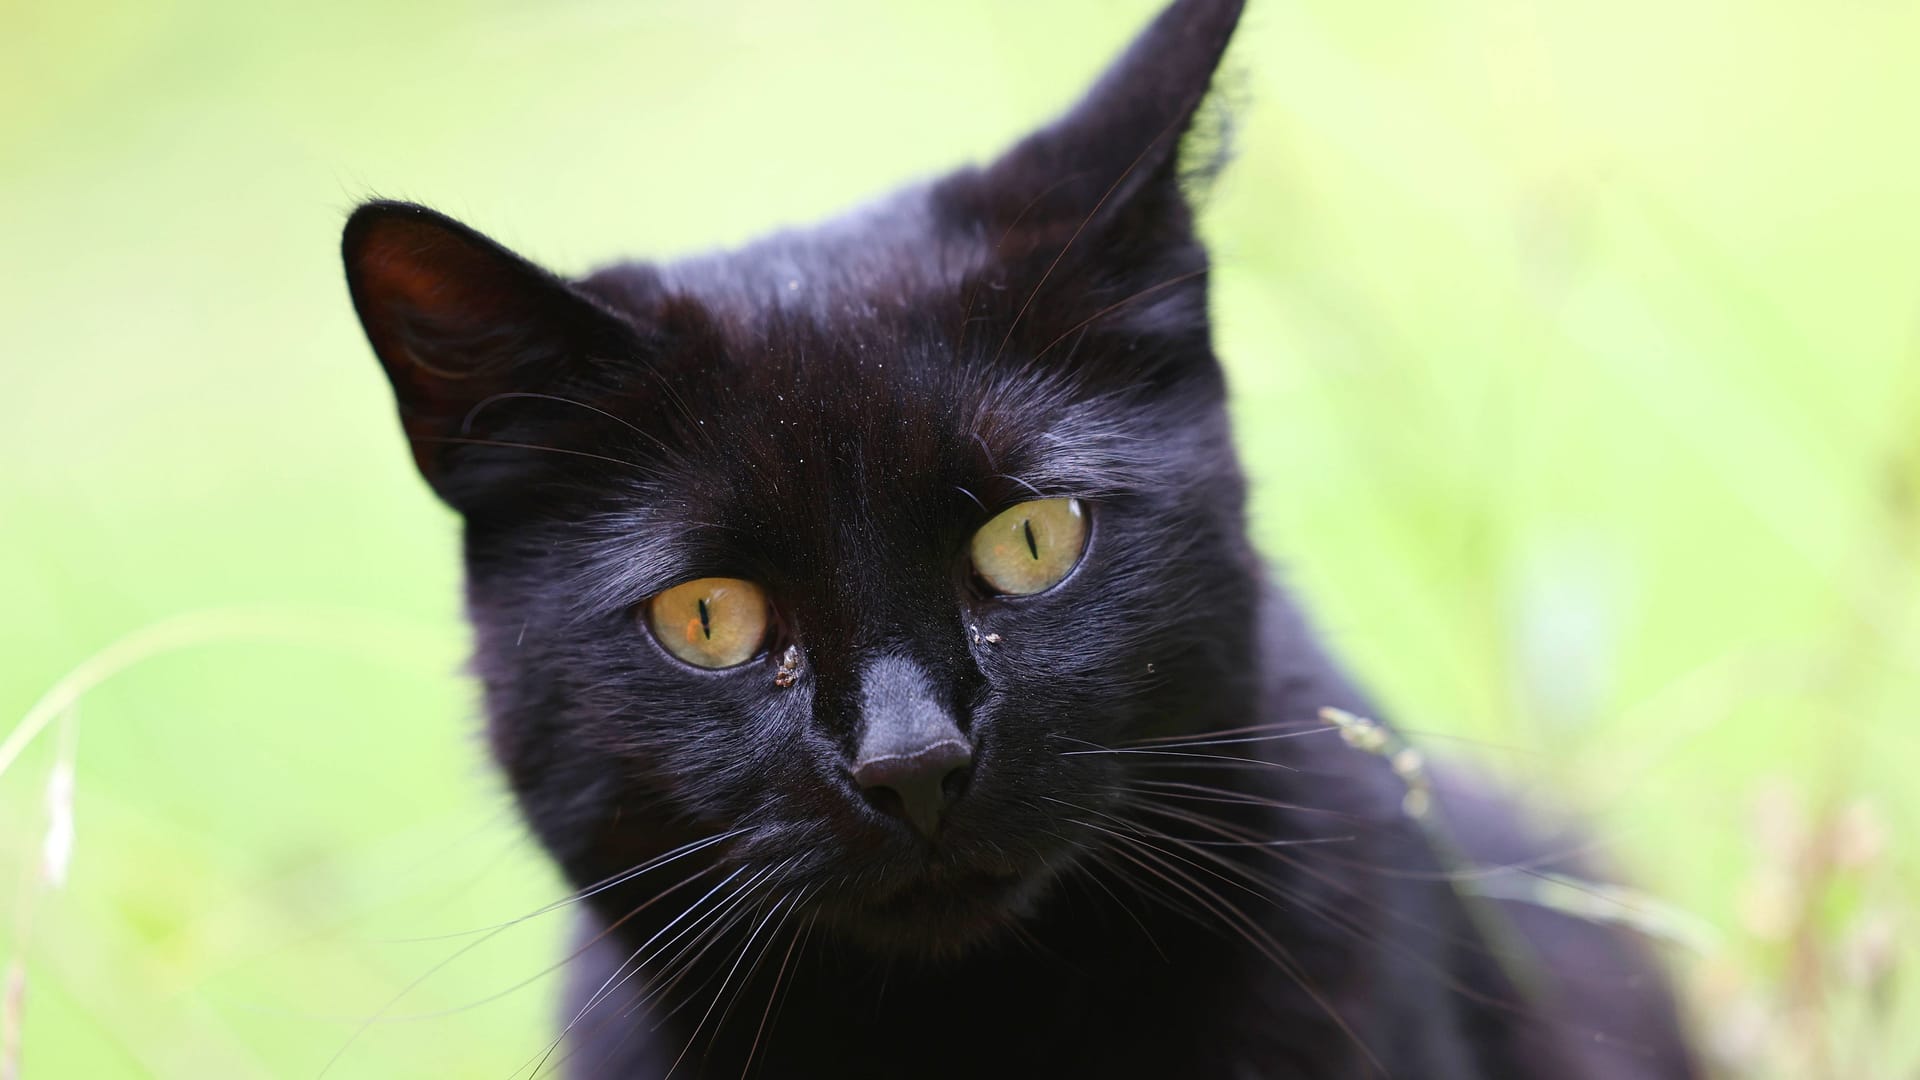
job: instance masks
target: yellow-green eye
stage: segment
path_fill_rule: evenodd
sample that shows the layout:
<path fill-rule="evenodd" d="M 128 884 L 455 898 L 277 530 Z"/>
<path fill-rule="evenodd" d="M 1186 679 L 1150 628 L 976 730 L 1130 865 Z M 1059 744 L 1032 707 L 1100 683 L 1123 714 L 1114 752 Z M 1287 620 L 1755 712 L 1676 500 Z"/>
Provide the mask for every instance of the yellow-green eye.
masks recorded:
<path fill-rule="evenodd" d="M 970 549 L 974 569 L 987 584 L 1002 594 L 1027 595 L 1040 592 L 1060 582 L 1078 562 L 1087 538 L 1087 521 L 1081 502 L 1068 497 L 1025 501 L 997 515 L 974 535 Z"/>
<path fill-rule="evenodd" d="M 732 667 L 748 661 L 760 651 L 768 634 L 769 606 L 765 592 L 753 582 L 729 578 L 702 578 L 680 584 L 655 595 L 646 605 L 646 619 L 656 639 L 674 656 L 698 667 L 714 669 Z"/>

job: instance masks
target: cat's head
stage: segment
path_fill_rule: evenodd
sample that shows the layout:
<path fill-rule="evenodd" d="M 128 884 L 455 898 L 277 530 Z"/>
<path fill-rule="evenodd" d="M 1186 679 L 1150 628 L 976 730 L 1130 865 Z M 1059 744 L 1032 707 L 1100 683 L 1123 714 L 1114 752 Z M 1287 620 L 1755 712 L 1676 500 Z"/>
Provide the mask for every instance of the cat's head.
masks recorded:
<path fill-rule="evenodd" d="M 1193 231 L 1182 147 L 1238 15 L 1238 0 L 1180 0 L 1154 22 L 1076 108 L 984 168 L 969 168 L 813 230 L 782 234 L 732 253 L 663 265 L 623 264 L 571 281 L 536 267 L 468 228 L 415 205 L 370 202 L 351 216 L 343 246 L 354 304 L 392 382 L 417 464 L 438 494 L 465 517 L 469 597 L 494 749 L 533 827 L 577 883 L 596 881 L 683 842 L 728 835 L 687 863 L 760 879 L 869 941 L 937 948 L 970 940 L 1026 910 L 1093 837 L 1089 828 L 1122 776 L 1123 755 L 1075 752 L 1128 739 L 1194 730 L 1245 715 L 1251 695 L 1249 643 L 1258 587 L 1207 316 L 1207 258 Z"/>

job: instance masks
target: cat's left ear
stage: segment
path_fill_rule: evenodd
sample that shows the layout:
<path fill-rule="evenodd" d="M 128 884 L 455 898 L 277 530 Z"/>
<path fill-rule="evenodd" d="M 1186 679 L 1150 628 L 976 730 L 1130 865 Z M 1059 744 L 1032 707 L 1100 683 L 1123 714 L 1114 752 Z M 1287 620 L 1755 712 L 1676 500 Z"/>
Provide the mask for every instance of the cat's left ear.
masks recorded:
<path fill-rule="evenodd" d="M 346 225 L 341 248 L 352 300 L 367 335 L 392 384 L 404 428 L 420 470 L 439 495 L 457 509 L 470 510 L 536 455 L 496 453 L 518 411 L 508 398 L 543 391 L 550 394 L 593 379 L 595 365 L 633 354 L 640 346 L 633 326 L 561 279 L 462 224 L 426 208 L 403 202 L 375 201 L 359 206 Z"/>

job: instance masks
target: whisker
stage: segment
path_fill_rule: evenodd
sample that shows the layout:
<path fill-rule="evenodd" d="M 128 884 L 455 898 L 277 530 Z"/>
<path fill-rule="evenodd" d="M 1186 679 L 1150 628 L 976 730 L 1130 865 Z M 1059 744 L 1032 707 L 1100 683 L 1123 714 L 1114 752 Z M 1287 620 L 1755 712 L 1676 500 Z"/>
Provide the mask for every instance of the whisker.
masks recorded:
<path fill-rule="evenodd" d="M 751 888 L 772 878 L 769 873 L 752 882 L 727 903 L 726 910 L 707 921 L 707 926 L 663 964 L 663 972 L 673 972 L 671 979 L 662 979 L 657 987 L 650 989 L 627 1011 L 632 1012 L 654 1000 L 665 1001 L 682 981 L 695 970 L 699 963 L 733 928 L 752 915 L 756 901 Z M 656 1031 L 692 999 L 692 993 L 660 1016 L 653 1026 Z M 710 975 L 694 991 L 701 989 L 715 976 Z M 790 857 L 781 868 L 793 861 Z"/>
<path fill-rule="evenodd" d="M 1085 756 L 1105 754 L 1122 755 L 1138 755 L 1154 757 L 1175 757 L 1205 762 L 1226 763 L 1243 766 L 1255 766 L 1293 772 L 1300 771 L 1294 767 L 1280 763 L 1253 758 L 1245 758 L 1229 755 L 1200 754 L 1171 750 L 1105 748 L 1101 749 L 1062 752 L 1060 756 Z"/>
<path fill-rule="evenodd" d="M 1229 878 L 1210 868 L 1201 866 L 1189 858 L 1167 851 L 1147 842 L 1145 837 L 1149 836 L 1176 844 L 1184 844 L 1183 840 L 1168 835 L 1116 815 L 1060 800 L 1054 800 L 1079 811 L 1105 818 L 1129 834 L 1131 841 L 1141 847 L 1179 860 L 1204 871 L 1226 883 L 1264 900 L 1270 898 L 1250 888 L 1244 882 Z M 1203 852 L 1196 852 L 1216 861 L 1232 862 Z"/>
<path fill-rule="evenodd" d="M 1047 186 L 1027 202 L 1008 224 L 992 250 L 998 257 L 1016 228 L 1041 201 L 1064 185 L 1078 180 L 1085 175 L 1083 170 L 1068 173 Z M 961 310 L 961 322 L 953 348 L 955 354 L 959 354 L 965 343 L 966 331 L 969 324 L 974 321 L 973 306 L 981 283 L 978 274 L 963 298 Z"/>
<path fill-rule="evenodd" d="M 1182 844 L 1204 847 L 1258 848 L 1298 847 L 1352 842 L 1357 837 L 1349 836 L 1252 840 L 1226 840 L 1210 841 L 1181 838 Z"/>
<path fill-rule="evenodd" d="M 1175 798 L 1192 801 L 1267 808 L 1302 814 L 1325 816 L 1357 824 L 1380 824 L 1372 819 L 1344 811 L 1312 806 L 1250 794 L 1232 789 L 1184 781 L 1160 780 L 1149 778 L 1133 778 L 1131 786 L 1111 787 L 1105 790 L 1115 793 L 1139 796 L 1143 798 Z M 1152 787 L 1154 792 L 1140 791 L 1139 787 Z"/>
<path fill-rule="evenodd" d="M 961 485 L 956 484 L 952 485 L 956 491 L 964 495 L 970 500 L 981 510 L 983 514 L 988 512 L 986 505 L 972 491 Z"/>
<path fill-rule="evenodd" d="M 633 470 L 651 478 L 655 472 L 639 462 L 584 451 L 574 450 L 540 444 L 464 437 L 418 435 L 409 435 L 409 441 L 439 444 L 466 445 L 525 450 L 551 453 L 595 460 Z"/>
<path fill-rule="evenodd" d="M 1095 873 L 1087 872 L 1082 876 L 1099 888 L 1112 900 L 1116 907 L 1132 921 L 1160 957 L 1163 962 L 1171 962 L 1166 953 L 1138 915 L 1104 882 Z M 1093 852 L 1096 861 L 1104 863 L 1105 851 Z"/>
<path fill-rule="evenodd" d="M 716 893 L 748 870 L 743 865 L 723 879 L 652 935 L 629 955 L 602 983 L 539 1055 L 530 1075 L 537 1077 L 544 1069 L 549 1058 L 581 1021 L 634 976 L 645 962 L 642 957 L 655 941 L 697 910 Z M 695 919 L 693 926 L 705 920 L 720 904 Z M 669 946 L 682 935 L 676 935 L 661 948 Z M 730 896 L 739 896 L 745 887 L 739 887 Z"/>
<path fill-rule="evenodd" d="M 740 828 L 685 844 L 628 870 L 611 875 L 564 898 L 545 905 L 519 917 L 487 926 L 444 934 L 390 939 L 396 943 L 416 943 L 455 939 L 507 928 L 579 902 L 629 881 L 642 874 L 709 846 L 744 834 L 752 830 Z"/>
<path fill-rule="evenodd" d="M 1113 820 L 1128 831 L 1122 834 L 1088 822 L 1074 822 L 1083 826 L 1107 832 L 1126 839 L 1145 856 L 1154 860 L 1198 889 L 1241 921 L 1243 931 L 1252 931 L 1251 935 L 1243 933 L 1250 944 L 1258 945 L 1252 934 L 1273 947 L 1287 960 L 1283 964 L 1278 957 L 1272 957 L 1302 988 L 1319 1001 L 1319 994 L 1304 982 L 1304 970 L 1298 969 L 1290 951 L 1271 938 L 1265 929 L 1229 901 L 1172 864 L 1154 857 L 1153 853 L 1184 862 L 1256 897 L 1271 902 L 1271 898 L 1253 890 L 1245 883 L 1228 877 L 1189 858 L 1159 848 L 1143 839 L 1141 832 L 1151 833 L 1177 844 L 1182 842 L 1177 838 L 1170 837 L 1108 813 L 1058 799 L 1050 799 L 1070 808 Z M 1245 868 L 1208 852 L 1194 852 L 1213 861 L 1223 863 L 1244 872 Z M 1322 1002 L 1323 1008 L 1327 1008 L 1328 1015 L 1345 1030 L 1346 1026 L 1342 1019 Z M 1372 1060 L 1372 1054 L 1355 1038 L 1356 1046 Z M 1117 853 L 1126 854 L 1115 848 Z"/>
<path fill-rule="evenodd" d="M 1122 307 L 1167 288 L 1204 276 L 1208 273 L 1207 267 L 1180 274 L 1138 291 L 1121 300 L 1102 308 L 1065 331 L 1035 353 L 1031 359 L 1037 360 L 1069 337 Z"/>
<path fill-rule="evenodd" d="M 1020 477 L 1005 473 L 993 474 L 992 479 L 1003 479 L 1020 485 L 1025 488 L 1037 498 L 1045 498 L 1047 494 L 1031 483 Z"/>
<path fill-rule="evenodd" d="M 1339 731 L 1333 726 L 1321 726 L 1310 729 L 1263 735 L 1243 735 L 1220 738 L 1195 738 L 1184 741 L 1164 741 L 1153 744 L 1138 744 L 1142 746 L 1152 745 L 1153 749 L 1189 749 L 1197 747 L 1254 744 L 1282 741 Z M 1137 744 L 1123 743 L 1118 747 L 1102 749 L 1131 749 Z"/>
<path fill-rule="evenodd" d="M 1334 889 L 1377 913 L 1450 945 L 1473 950 L 1489 957 L 1501 968 L 1525 1000 L 1517 1002 L 1478 991 L 1459 981 L 1451 970 L 1406 945 L 1390 942 L 1384 943 L 1391 950 L 1436 973 L 1444 984 L 1471 1000 L 1527 1018 L 1539 1018 L 1539 1014 L 1526 1003 L 1539 997 L 1539 977 L 1533 966 L 1538 961 L 1522 940 L 1511 934 L 1471 937 L 1425 924 L 1401 910 L 1355 890 L 1280 852 L 1269 853 L 1290 868 Z M 1317 914 L 1365 945 L 1378 943 L 1370 928 L 1356 921 L 1349 911 L 1291 888 L 1262 874 L 1259 879 L 1293 902 Z M 1180 812 L 1143 802 L 1138 806 L 1153 813 L 1163 813 L 1222 835 L 1252 837 L 1257 835 L 1205 815 Z M 1596 1029 L 1575 1029 L 1583 1037 L 1618 1045 L 1638 1053 L 1646 1051 Z M 1364 864 L 1323 855 L 1321 859 L 1366 868 Z M 1189 844 L 1193 842 L 1151 830 L 1175 843 Z M 1193 849 L 1195 854 L 1219 862 L 1219 855 Z M 1479 902 L 1477 897 L 1461 897 L 1463 905 Z M 1243 873 L 1251 870 L 1231 864 Z M 1471 925 L 1480 926 L 1479 921 L 1468 919 Z"/>
<path fill-rule="evenodd" d="M 818 916 L 817 910 L 804 929 L 797 929 L 784 953 L 765 1007 L 757 1027 L 742 1068 L 741 1080 L 746 1080 L 751 1071 L 762 1038 L 769 1033 L 768 1023 L 776 1008 L 776 1002 L 782 1001 L 783 981 L 797 949 L 803 948 L 803 937 L 809 939 Z"/>
<path fill-rule="evenodd" d="M 346 1041 L 328 1060 L 317 1075 L 324 1076 L 356 1042 L 366 1032 L 418 987 L 456 961 L 517 924 L 554 907 L 550 905 L 529 915 L 495 927 L 459 949 L 410 982 L 359 1025 Z M 662 856 L 627 874 L 628 878 L 672 860 Z M 676 858 L 689 852 L 681 850 L 669 854 Z M 725 838 L 725 834 L 718 838 L 709 838 L 714 842 Z"/>
<path fill-rule="evenodd" d="M 1317 729 L 1330 726 L 1317 717 L 1312 719 L 1272 722 L 1209 730 L 1204 732 L 1146 737 L 1121 741 L 1117 746 L 1143 746 L 1166 742 L 1174 742 L 1196 737 L 1216 737 L 1258 733 L 1272 731 L 1289 731 L 1311 728 Z"/>
<path fill-rule="evenodd" d="M 1384 947 L 1436 975 L 1441 983 L 1467 999 L 1527 1019 L 1538 1019 L 1545 1023 L 1565 1023 L 1537 1010 L 1528 1004 L 1539 996 L 1529 968 L 1516 977 L 1512 965 L 1533 963 L 1531 952 L 1513 953 L 1486 939 L 1465 937 L 1415 921 L 1404 913 L 1344 888 L 1339 890 L 1373 910 L 1449 944 L 1474 950 L 1490 957 L 1505 971 L 1523 1000 L 1517 1001 L 1485 993 L 1463 982 L 1443 963 L 1400 942 L 1382 941 L 1349 912 L 1326 901 L 1318 900 L 1212 853 L 1190 848 L 1196 855 L 1218 862 L 1274 889 L 1278 894 L 1320 917 L 1358 942 Z M 1596 1029 L 1573 1026 L 1573 1030 L 1582 1037 L 1619 1046 L 1635 1053 L 1646 1053 L 1645 1049 Z M 1195 819 L 1191 823 L 1220 832 L 1227 828 L 1224 824 Z M 1187 846 L 1194 842 L 1148 829 L 1171 843 Z M 1295 860 L 1286 859 L 1287 865 L 1303 872 L 1312 873 Z M 1312 875 L 1331 885 L 1331 880 Z"/>
<path fill-rule="evenodd" d="M 803 888 L 798 894 L 787 894 L 776 902 L 776 911 L 784 905 L 785 911 L 769 933 L 758 954 L 736 987 L 728 1003 L 721 1013 L 708 1040 L 708 1054 L 712 1052 L 721 1032 L 746 990 L 751 984 L 775 942 L 793 916 L 805 902 L 807 889 Z"/>
<path fill-rule="evenodd" d="M 1162 906 L 1180 915 L 1196 926 L 1217 936 L 1226 937 L 1224 928 L 1204 914 L 1193 909 L 1151 882 L 1143 880 L 1124 866 L 1105 857 L 1113 854 L 1108 846 L 1104 845 L 1099 849 L 1103 858 L 1099 864 L 1114 874 L 1123 884 Z"/>
<path fill-rule="evenodd" d="M 396 1023 L 440 1018 L 466 1011 L 505 997 L 557 971 L 578 959 L 625 924 L 662 899 L 709 872 L 713 868 L 703 867 L 681 881 L 650 898 L 606 926 L 586 942 L 559 961 L 524 979 L 492 994 L 453 1008 L 384 1018 L 385 1022 Z"/>
<path fill-rule="evenodd" d="M 1220 934 L 1230 929 L 1245 939 L 1244 931 L 1227 921 L 1211 917 L 1212 912 L 1202 913 L 1172 900 L 1163 892 L 1155 888 L 1145 891 L 1164 906 L 1208 931 Z M 1111 854 L 1125 859 L 1167 886 L 1177 888 L 1177 884 L 1155 867 L 1142 863 L 1118 847 L 1109 844 L 1104 850 Z M 1108 830 L 1102 830 L 1109 838 L 1122 840 L 1130 844 L 1135 842 L 1133 838 Z M 1123 878 L 1136 886 L 1140 885 L 1139 880 L 1123 873 Z M 1179 890 L 1192 899 L 1196 899 L 1186 889 Z"/>
<path fill-rule="evenodd" d="M 1161 864 L 1166 870 L 1191 885 L 1190 889 L 1155 871 L 1168 884 L 1199 902 L 1231 925 L 1246 942 L 1271 961 L 1301 989 L 1348 1039 L 1378 1074 L 1386 1076 L 1386 1070 L 1373 1053 L 1311 982 L 1288 950 L 1243 912 L 1187 873 L 1150 851 L 1150 847 L 1135 837 L 1130 840 L 1142 857 Z M 1146 869 L 1153 869 L 1122 848 L 1116 847 L 1112 851 Z M 1088 822 L 1076 822 L 1084 827 L 1102 829 Z"/>
<path fill-rule="evenodd" d="M 1525 860 L 1499 863 L 1477 863 L 1461 868 L 1431 871 L 1407 870 L 1332 856 L 1326 857 L 1326 861 L 1381 877 L 1402 880 L 1445 882 L 1464 882 L 1515 873 L 1538 877 L 1552 877 L 1542 873 L 1555 864 L 1590 855 L 1609 846 L 1602 841 L 1592 840 L 1541 854 Z M 1597 898 L 1607 894 L 1592 892 Z M 1579 888 L 1577 883 L 1569 883 L 1571 887 Z"/>
<path fill-rule="evenodd" d="M 721 981 L 721 985 L 707 1009 L 696 1023 L 680 1053 L 669 1067 L 663 1078 L 670 1078 L 691 1048 L 725 991 L 761 931 L 773 917 L 774 911 L 779 909 L 777 904 L 774 910 L 769 910 L 752 929 L 742 945 L 738 956 Z"/>
<path fill-rule="evenodd" d="M 1177 130 L 1185 125 L 1187 116 L 1192 111 L 1190 107 L 1176 112 L 1174 120 L 1154 136 L 1105 191 L 1075 229 L 1061 249 L 1050 262 L 1014 317 L 990 363 L 996 363 L 1004 353 L 1015 331 L 1035 299 L 1085 230 L 1098 216 L 1107 203 L 1162 141 L 1175 134 Z"/>
<path fill-rule="evenodd" d="M 1306 876 L 1376 913 L 1454 945 L 1491 951 L 1485 942 L 1439 930 L 1412 918 L 1405 913 L 1353 888 L 1346 883 L 1324 874 L 1285 853 L 1268 849 L 1266 853 L 1290 869 Z M 1222 836 L 1236 837 L 1245 840 L 1259 838 L 1257 834 L 1203 814 L 1143 801 L 1137 804 L 1140 809 L 1190 824 Z M 1297 891 L 1266 879 L 1278 890 L 1302 905 L 1320 912 L 1313 901 Z M 1340 909 L 1325 909 L 1324 914 Z M 1363 940 L 1372 940 L 1361 934 Z"/>
<path fill-rule="evenodd" d="M 660 439 L 624 418 L 588 403 L 554 394 L 523 391 L 511 391 L 492 394 L 476 403 L 463 417 L 459 430 L 463 436 L 471 434 L 473 423 L 478 414 L 489 405 L 505 400 L 516 399 L 536 399 L 575 406 L 611 420 L 648 440 L 663 450 L 669 449 Z"/>
<path fill-rule="evenodd" d="M 737 917 L 729 917 L 735 902 L 746 894 L 747 885 L 743 884 L 718 903 L 702 912 L 678 935 L 663 944 L 649 956 L 630 955 L 607 981 L 603 983 L 599 993 L 569 1025 L 569 1030 L 578 1023 L 587 1010 L 596 1008 L 643 972 L 648 963 L 656 962 L 685 933 L 694 933 L 692 940 L 667 961 L 669 968 L 692 947 L 709 939 L 716 929 L 723 933 L 734 925 Z M 625 1008 L 602 1012 L 589 1027 L 582 1029 L 582 1036 L 596 1034 L 617 1021 L 631 1017 L 651 999 L 657 991 L 650 991 Z M 586 1043 L 580 1042 L 571 1046 L 548 1066 L 548 1058 L 559 1048 L 569 1031 L 564 1029 L 560 1036 L 548 1044 L 533 1075 L 559 1068 L 572 1058 Z M 606 1053 L 610 1058 L 632 1036 L 634 1027 L 630 1025 Z"/>
<path fill-rule="evenodd" d="M 658 930 L 634 951 L 628 962 L 622 964 L 603 984 L 583 1007 L 583 1012 L 592 1008 L 631 978 L 643 967 L 646 961 L 643 957 L 654 942 L 693 912 L 710 897 L 746 871 L 746 867 L 741 867 L 724 879 L 672 920 Z M 656 953 L 663 952 L 701 923 L 747 894 L 757 878 L 769 871 L 762 871 L 733 890 L 725 900 L 721 901 L 662 943 Z M 621 971 L 630 965 L 635 969 L 621 976 Z M 620 976 L 619 981 L 614 983 L 615 976 Z"/>

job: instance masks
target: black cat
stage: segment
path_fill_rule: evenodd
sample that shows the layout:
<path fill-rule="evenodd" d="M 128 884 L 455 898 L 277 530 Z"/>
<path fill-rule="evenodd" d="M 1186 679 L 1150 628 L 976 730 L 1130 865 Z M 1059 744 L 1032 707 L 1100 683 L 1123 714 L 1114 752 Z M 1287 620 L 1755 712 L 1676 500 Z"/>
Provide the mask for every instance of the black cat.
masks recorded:
<path fill-rule="evenodd" d="M 470 606 L 494 749 L 531 826 L 586 897 L 563 1032 L 547 1060 L 580 1076 L 959 1077 L 1692 1077 L 1666 983 L 1629 934 L 1528 903 L 1468 895 L 1490 864 L 1571 869 L 1518 831 L 1512 810 L 1473 784 L 1429 794 L 1422 774 L 1377 752 L 1385 730 L 1336 731 L 1322 710 L 1369 711 L 1268 577 L 1248 541 L 1221 369 L 1209 344 L 1207 266 L 1182 186 L 1200 169 L 1188 133 L 1239 15 L 1239 0 L 1178 0 L 1155 20 L 1078 106 L 986 167 L 965 169 L 814 229 L 685 263 L 616 265 L 574 282 L 554 276 L 431 210 L 375 201 L 351 215 L 343 249 L 354 304 L 392 382 L 418 467 L 464 519 Z"/>

